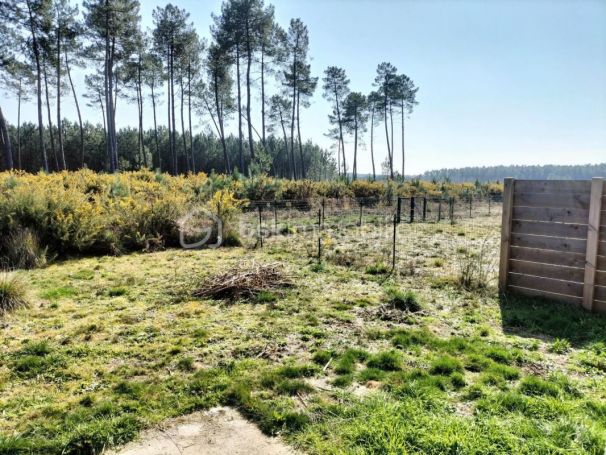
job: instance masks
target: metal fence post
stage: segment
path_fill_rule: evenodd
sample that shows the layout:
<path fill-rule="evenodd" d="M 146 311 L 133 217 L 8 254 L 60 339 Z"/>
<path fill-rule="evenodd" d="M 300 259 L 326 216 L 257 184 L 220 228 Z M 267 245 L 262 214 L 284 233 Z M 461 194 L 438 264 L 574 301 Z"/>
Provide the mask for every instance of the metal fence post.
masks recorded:
<path fill-rule="evenodd" d="M 274 230 L 277 235 L 278 230 L 277 227 L 277 202 L 278 201 L 274 200 L 273 208 L 274 216 Z"/>
<path fill-rule="evenodd" d="M 262 224 L 262 208 L 260 204 L 258 205 L 259 225 L 259 240 L 260 246 L 262 249 L 263 245 Z"/>
<path fill-rule="evenodd" d="M 397 201 L 396 222 L 399 224 L 401 221 L 401 208 L 402 198 L 398 196 Z"/>
<path fill-rule="evenodd" d="M 441 220 L 441 216 L 442 204 L 442 200 L 441 197 L 438 201 L 438 219 L 437 217 L 438 224 Z"/>
<path fill-rule="evenodd" d="M 393 229 L 392 251 L 392 273 L 395 269 L 396 263 L 396 243 L 397 223 L 397 216 L 394 216 Z"/>
<path fill-rule="evenodd" d="M 410 223 L 412 223 L 414 222 L 415 210 L 415 200 L 414 196 L 410 198 Z"/>
<path fill-rule="evenodd" d="M 451 224 L 454 224 L 454 199 L 452 196 L 449 201 L 449 215 Z"/>
<path fill-rule="evenodd" d="M 362 215 L 363 207 L 361 203 L 359 201 L 359 226 L 362 226 Z"/>
<path fill-rule="evenodd" d="M 470 193 L 469 198 L 469 218 L 472 218 L 472 208 L 473 194 Z"/>
<path fill-rule="evenodd" d="M 321 206 L 322 214 L 322 228 L 324 227 L 325 217 L 325 200 L 323 197 L 322 202 L 322 208 Z"/>
<path fill-rule="evenodd" d="M 424 222 L 426 221 L 427 207 L 427 199 L 425 195 L 423 198 L 423 206 L 422 217 L 422 221 Z"/>

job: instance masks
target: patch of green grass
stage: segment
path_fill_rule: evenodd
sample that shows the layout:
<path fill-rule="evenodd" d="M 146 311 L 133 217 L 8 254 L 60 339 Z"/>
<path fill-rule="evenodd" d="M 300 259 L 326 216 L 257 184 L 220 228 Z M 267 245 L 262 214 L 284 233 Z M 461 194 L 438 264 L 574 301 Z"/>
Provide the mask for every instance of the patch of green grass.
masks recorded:
<path fill-rule="evenodd" d="M 109 288 L 107 292 L 109 297 L 118 297 L 127 295 L 129 292 L 128 288 L 124 286 L 116 286 L 116 287 Z"/>
<path fill-rule="evenodd" d="M 395 287 L 389 287 L 386 291 L 388 303 L 397 309 L 404 311 L 417 312 L 422 310 L 422 306 L 417 295 L 412 291 L 408 290 L 406 291 L 402 291 Z"/>
<path fill-rule="evenodd" d="M 451 356 L 443 356 L 436 359 L 432 362 L 429 370 L 430 374 L 448 376 L 455 372 L 463 372 L 463 366 L 461 362 L 457 359 Z"/>
<path fill-rule="evenodd" d="M 280 367 L 276 372 L 277 375 L 286 378 L 294 378 L 309 377 L 313 376 L 318 373 L 319 369 L 316 365 L 308 364 L 290 364 Z"/>
<path fill-rule="evenodd" d="M 190 372 L 195 370 L 194 361 L 195 360 L 191 357 L 187 356 L 188 357 L 183 357 L 178 360 L 177 363 L 177 368 L 182 371 Z"/>
<path fill-rule="evenodd" d="M 390 269 L 389 268 L 385 263 L 381 262 L 376 262 L 366 267 L 366 273 L 370 275 L 380 275 L 388 273 Z"/>
<path fill-rule="evenodd" d="M 334 351 L 328 350 L 318 350 L 313 354 L 312 359 L 315 363 L 319 365 L 324 366 L 332 359 L 333 359 L 335 355 Z"/>
<path fill-rule="evenodd" d="M 403 361 L 401 353 L 395 350 L 389 350 L 380 352 L 369 357 L 366 363 L 369 368 L 373 368 L 386 371 L 396 371 L 401 369 L 403 365 Z"/>
<path fill-rule="evenodd" d="M 522 379 L 519 388 L 520 392 L 529 396 L 546 396 L 557 397 L 560 393 L 560 389 L 557 385 L 538 376 L 531 375 Z"/>
<path fill-rule="evenodd" d="M 335 365 L 334 369 L 335 373 L 340 374 L 345 374 L 354 373 L 356 362 L 362 362 L 368 358 L 368 353 L 365 351 L 357 349 L 348 349 L 339 357 Z"/>
<path fill-rule="evenodd" d="M 280 393 L 290 395 L 305 394 L 313 392 L 313 387 L 301 380 L 287 379 L 281 381 L 276 385 L 275 389 Z"/>
<path fill-rule="evenodd" d="M 335 387 L 346 388 L 344 387 L 349 387 L 353 382 L 354 376 L 351 374 L 342 374 L 333 379 L 331 382 Z"/>
<path fill-rule="evenodd" d="M 40 298 L 47 300 L 57 300 L 65 298 L 74 297 L 77 293 L 77 289 L 73 287 L 69 286 L 65 286 L 63 287 L 57 287 L 48 289 L 40 293 Z"/>
<path fill-rule="evenodd" d="M 571 350 L 571 345 L 569 341 L 565 339 L 556 338 L 548 348 L 549 352 L 557 353 L 558 354 L 562 354 L 567 352 Z"/>
<path fill-rule="evenodd" d="M 255 298 L 256 303 L 273 303 L 277 301 L 278 300 L 278 296 L 274 293 L 267 291 L 263 291 L 259 293 L 258 293 Z"/>
<path fill-rule="evenodd" d="M 385 371 L 381 369 L 375 368 L 366 368 L 358 374 L 358 378 L 360 382 L 374 381 L 380 381 L 384 379 L 386 375 Z"/>

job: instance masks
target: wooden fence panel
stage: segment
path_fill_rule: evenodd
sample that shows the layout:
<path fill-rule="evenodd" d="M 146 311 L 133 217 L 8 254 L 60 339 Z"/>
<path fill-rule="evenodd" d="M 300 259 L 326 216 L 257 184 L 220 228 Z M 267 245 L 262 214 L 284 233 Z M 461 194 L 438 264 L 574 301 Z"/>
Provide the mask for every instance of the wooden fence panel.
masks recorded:
<path fill-rule="evenodd" d="M 606 186 L 601 178 L 595 178 L 591 181 L 543 181 L 506 179 L 504 187 L 499 288 L 501 292 L 511 292 L 583 305 L 588 310 L 606 313 Z"/>

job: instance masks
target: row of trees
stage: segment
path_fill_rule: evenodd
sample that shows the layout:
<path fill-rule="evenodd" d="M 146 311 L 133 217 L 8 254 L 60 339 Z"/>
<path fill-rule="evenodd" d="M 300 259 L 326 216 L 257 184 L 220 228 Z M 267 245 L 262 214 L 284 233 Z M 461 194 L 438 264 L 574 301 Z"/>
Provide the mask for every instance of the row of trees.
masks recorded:
<path fill-rule="evenodd" d="M 410 79 L 386 62 L 378 66 L 374 91 L 367 95 L 351 91 L 344 69 L 329 66 L 323 78 L 324 95 L 333 105 L 329 135 L 337 141 L 337 162 L 326 152 L 305 142 L 301 130 L 301 111 L 309 106 L 318 84 L 311 72 L 308 29 L 300 19 L 292 19 L 286 31 L 275 21 L 273 5 L 264 5 L 263 0 L 226 0 L 213 19 L 209 43 L 198 35 L 186 11 L 171 4 L 153 10 L 153 30 L 141 30 L 139 0 L 84 0 L 82 13 L 68 0 L 0 0 L 0 85 L 17 98 L 16 128 L 9 128 L 0 108 L 0 137 L 6 168 L 57 170 L 86 166 L 114 172 L 120 168 L 151 167 L 175 174 L 215 169 L 230 173 L 236 170 L 243 173 L 268 172 L 296 179 L 310 177 L 311 165 L 327 170 L 336 169 L 339 174 L 347 175 L 349 170 L 346 160 L 344 134 L 352 134 L 354 147 L 352 173 L 357 178 L 359 139 L 370 123 L 370 145 L 374 177 L 374 127 L 384 122 L 388 153 L 387 161 L 390 177 L 394 178 L 394 116 L 400 114 L 402 125 L 402 176 L 404 172 L 404 120 L 416 103 L 416 88 Z M 105 155 L 103 161 L 94 161 L 86 136 L 95 128 L 83 122 L 80 99 L 101 112 Z M 117 106 L 123 101 L 136 104 L 138 114 L 136 143 L 133 150 L 126 150 L 116 125 Z M 211 167 L 196 146 L 195 122 L 202 117 L 209 123 L 222 155 L 222 164 Z M 72 99 L 78 116 L 78 159 L 66 151 L 66 128 L 61 109 L 66 95 Z M 33 98 L 37 105 L 37 127 L 35 132 L 21 126 L 21 104 Z M 85 93 L 78 93 L 72 77 L 73 68 L 86 68 Z M 153 119 L 153 132 L 144 130 L 144 117 L 150 113 Z M 253 112 L 253 97 L 260 98 L 260 112 Z M 32 153 L 32 140 L 23 131 L 36 137 L 36 159 Z M 230 132 L 235 129 L 236 149 L 234 154 Z M 167 108 L 163 113 L 158 110 L 163 102 Z M 260 116 L 260 125 L 252 122 Z M 168 149 L 163 149 L 164 138 Z"/>

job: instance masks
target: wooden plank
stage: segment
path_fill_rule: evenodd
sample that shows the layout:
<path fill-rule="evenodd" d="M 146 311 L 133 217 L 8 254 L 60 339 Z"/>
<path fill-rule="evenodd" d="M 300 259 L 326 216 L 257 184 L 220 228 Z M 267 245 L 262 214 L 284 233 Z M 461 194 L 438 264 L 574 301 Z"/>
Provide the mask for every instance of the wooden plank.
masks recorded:
<path fill-rule="evenodd" d="M 580 193 L 585 192 L 589 193 L 590 189 L 590 182 L 587 180 L 516 180 L 516 193 L 560 193 L 573 192 Z"/>
<path fill-rule="evenodd" d="M 596 285 L 605 286 L 606 286 L 606 271 L 596 271 L 596 275 L 595 282 Z"/>
<path fill-rule="evenodd" d="M 596 286 L 598 285 L 594 286 L 594 293 L 593 295 L 595 300 L 606 301 L 606 286 Z"/>
<path fill-rule="evenodd" d="M 573 253 L 538 249 L 512 246 L 510 249 L 510 255 L 511 259 L 523 260 L 528 261 L 549 264 L 573 267 L 584 268 L 585 264 L 585 254 Z"/>
<path fill-rule="evenodd" d="M 606 210 L 604 210 L 601 212 L 600 221 L 600 225 L 606 227 Z"/>
<path fill-rule="evenodd" d="M 589 192 L 568 192 L 564 193 L 515 193 L 515 206 L 538 207 L 566 208 L 589 209 Z"/>
<path fill-rule="evenodd" d="M 514 194 L 515 180 L 511 178 L 506 178 L 504 181 L 503 200 L 502 215 L 501 241 L 500 250 L 499 277 L 499 291 L 504 292 L 507 286 L 510 249 L 511 226 L 512 222 L 512 214 Z"/>
<path fill-rule="evenodd" d="M 606 241 L 599 241 L 598 244 L 598 254 L 601 255 L 606 255 Z"/>
<path fill-rule="evenodd" d="M 569 239 L 558 237 L 552 237 L 539 235 L 525 234 L 511 234 L 511 245 L 531 248 L 580 253 L 586 253 L 586 240 L 582 239 Z"/>
<path fill-rule="evenodd" d="M 600 271 L 606 271 L 606 256 L 604 256 L 598 255 L 597 262 L 597 270 Z"/>
<path fill-rule="evenodd" d="M 544 291 L 554 293 L 578 297 L 582 297 L 583 293 L 583 283 L 568 281 L 551 279 L 542 277 L 529 276 L 509 272 L 508 284 L 515 286 Z"/>
<path fill-rule="evenodd" d="M 530 297 L 539 297 L 561 302 L 580 305 L 582 302 L 582 298 L 573 296 L 565 295 L 544 291 L 532 289 L 516 286 L 509 285 L 506 289 L 510 292 Z"/>
<path fill-rule="evenodd" d="M 555 208 L 541 208 L 519 207 L 513 207 L 513 220 L 525 220 L 538 221 L 553 222 L 572 223 L 587 224 L 589 210 L 579 209 Z"/>
<path fill-rule="evenodd" d="M 535 262 L 522 261 L 513 259 L 510 259 L 510 265 L 509 270 L 513 273 L 536 276 L 555 279 L 571 281 L 582 283 L 584 275 L 584 269 L 579 267 L 571 267 L 549 264 L 543 264 Z"/>
<path fill-rule="evenodd" d="M 512 233 L 543 235 L 559 237 L 587 239 L 587 225 L 583 224 L 553 223 L 536 221 L 516 220 L 512 220 Z"/>
<path fill-rule="evenodd" d="M 595 314 L 596 313 L 603 314 L 606 314 L 606 301 L 604 301 L 594 300 L 594 305 L 593 305 Z"/>
<path fill-rule="evenodd" d="M 583 307 L 591 312 L 593 307 L 594 293 L 597 300 L 606 300 L 606 294 L 604 298 L 597 297 L 597 291 L 594 286 L 597 264 L 599 241 L 600 215 L 602 207 L 603 182 L 603 178 L 593 178 L 591 184 L 590 208 L 588 222 L 588 231 L 586 247 L 586 257 L 583 296 Z"/>

